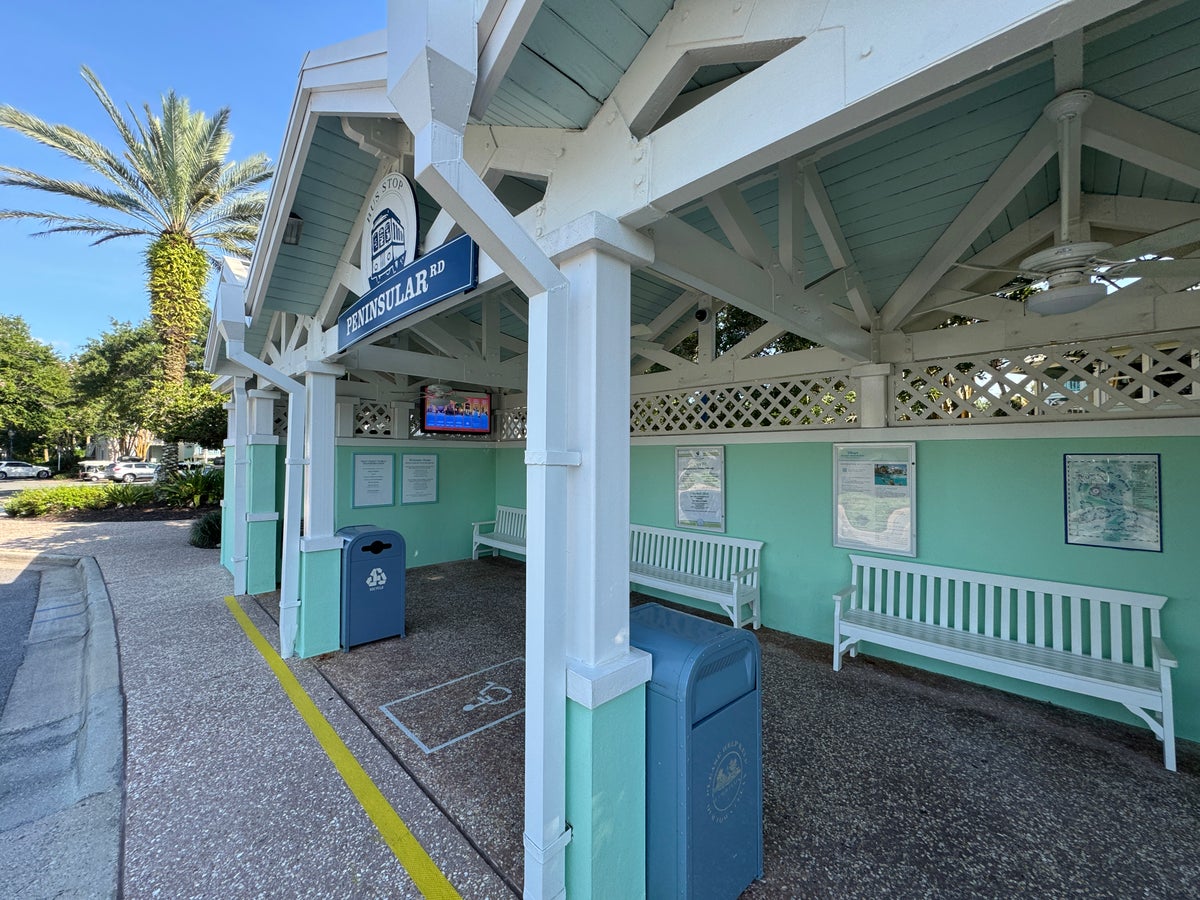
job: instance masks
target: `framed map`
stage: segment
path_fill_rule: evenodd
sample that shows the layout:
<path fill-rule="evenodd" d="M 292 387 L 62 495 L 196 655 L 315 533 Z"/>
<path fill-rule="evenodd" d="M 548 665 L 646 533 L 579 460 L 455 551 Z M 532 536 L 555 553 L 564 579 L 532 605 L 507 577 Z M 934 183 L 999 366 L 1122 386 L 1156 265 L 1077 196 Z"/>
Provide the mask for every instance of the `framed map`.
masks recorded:
<path fill-rule="evenodd" d="M 1160 454 L 1064 454 L 1064 462 L 1066 543 L 1071 544 L 1162 552 L 1161 522 Z"/>

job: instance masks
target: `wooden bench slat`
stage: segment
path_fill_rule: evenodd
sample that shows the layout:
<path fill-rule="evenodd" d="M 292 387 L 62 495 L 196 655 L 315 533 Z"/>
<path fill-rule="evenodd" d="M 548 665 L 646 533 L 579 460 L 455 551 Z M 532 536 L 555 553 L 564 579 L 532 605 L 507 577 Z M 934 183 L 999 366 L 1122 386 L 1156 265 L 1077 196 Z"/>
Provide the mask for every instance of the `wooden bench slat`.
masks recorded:
<path fill-rule="evenodd" d="M 1166 596 L 975 572 L 912 562 L 851 554 L 852 584 L 835 593 L 834 669 L 839 671 L 843 653 L 855 654 L 862 640 L 989 672 L 1118 702 L 1145 721 L 1163 743 L 1164 766 L 1175 770 L 1174 731 L 1170 671 L 1178 664 L 1160 636 L 1160 612 Z"/>
<path fill-rule="evenodd" d="M 757 629 L 761 623 L 758 569 L 762 542 L 719 535 L 692 533 L 635 524 L 630 527 L 629 582 L 719 604 L 729 614 L 734 625 L 738 627 L 748 621 Z M 750 616 L 744 616 L 742 608 L 749 608 Z"/>

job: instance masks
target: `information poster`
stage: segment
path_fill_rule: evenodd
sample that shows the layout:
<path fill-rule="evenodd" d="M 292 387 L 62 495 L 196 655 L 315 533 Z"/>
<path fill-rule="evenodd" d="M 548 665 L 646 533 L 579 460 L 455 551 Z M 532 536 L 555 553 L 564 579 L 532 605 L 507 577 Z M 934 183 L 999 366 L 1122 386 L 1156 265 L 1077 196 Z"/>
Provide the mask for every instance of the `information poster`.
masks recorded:
<path fill-rule="evenodd" d="M 676 526 L 725 532 L 724 463 L 724 446 L 710 447 L 676 447 Z"/>
<path fill-rule="evenodd" d="M 436 503 L 438 498 L 438 457 L 434 454 L 403 454 L 402 459 L 402 471 L 401 504 Z"/>
<path fill-rule="evenodd" d="M 352 495 L 354 508 L 385 506 L 394 505 L 394 457 L 390 454 L 377 454 L 355 453 L 353 457 L 353 480 Z"/>
<path fill-rule="evenodd" d="M 891 444 L 834 444 L 834 546 L 912 556 L 916 556 L 915 513 L 916 469 L 915 464 L 915 445 L 911 443 Z"/>
<path fill-rule="evenodd" d="M 1161 524 L 1160 459 L 1158 454 L 1114 454 L 1108 455 L 1064 454 L 1066 543 L 1072 544 L 1162 552 Z"/>

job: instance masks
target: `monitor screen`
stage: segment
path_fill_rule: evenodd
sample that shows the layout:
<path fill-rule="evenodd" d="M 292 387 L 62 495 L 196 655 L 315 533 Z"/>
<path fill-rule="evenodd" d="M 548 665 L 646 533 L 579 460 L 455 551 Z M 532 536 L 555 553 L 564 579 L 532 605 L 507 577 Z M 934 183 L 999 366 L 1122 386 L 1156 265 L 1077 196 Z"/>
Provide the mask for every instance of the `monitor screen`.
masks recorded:
<path fill-rule="evenodd" d="M 425 396 L 422 423 L 422 430 L 428 433 L 486 434 L 491 432 L 491 419 L 490 396 L 486 394 L 480 395 L 453 394 L 441 398 L 430 396 Z"/>

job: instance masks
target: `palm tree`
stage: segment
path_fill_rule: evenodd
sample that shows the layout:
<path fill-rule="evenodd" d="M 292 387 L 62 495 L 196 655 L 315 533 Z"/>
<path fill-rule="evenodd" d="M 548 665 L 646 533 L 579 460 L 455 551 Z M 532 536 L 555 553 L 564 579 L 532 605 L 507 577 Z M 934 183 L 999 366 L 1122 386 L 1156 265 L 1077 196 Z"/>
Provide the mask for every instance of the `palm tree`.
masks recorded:
<path fill-rule="evenodd" d="M 266 156 L 260 153 L 241 162 L 226 162 L 233 138 L 228 129 L 229 108 L 223 108 L 212 118 L 190 110 L 188 101 L 172 91 L 162 98 L 161 117 L 145 105 L 145 121 L 126 120 L 92 71 L 84 65 L 81 74 L 117 128 L 125 148 L 119 153 L 69 126 L 50 123 L 7 105 L 0 105 L 0 126 L 12 129 L 88 167 L 108 183 L 98 185 L 49 177 L 26 170 L 0 165 L 0 184 L 33 189 L 82 201 L 116 218 L 27 210 L 0 210 L 0 219 L 36 219 L 48 227 L 36 234 L 79 233 L 96 236 L 95 245 L 117 238 L 145 236 L 151 238 L 147 258 L 151 319 L 163 346 L 163 374 L 166 384 L 183 384 L 189 343 L 202 325 L 209 268 L 224 254 L 247 257 L 254 243 L 266 200 L 265 191 L 255 190 L 274 174 Z"/>

